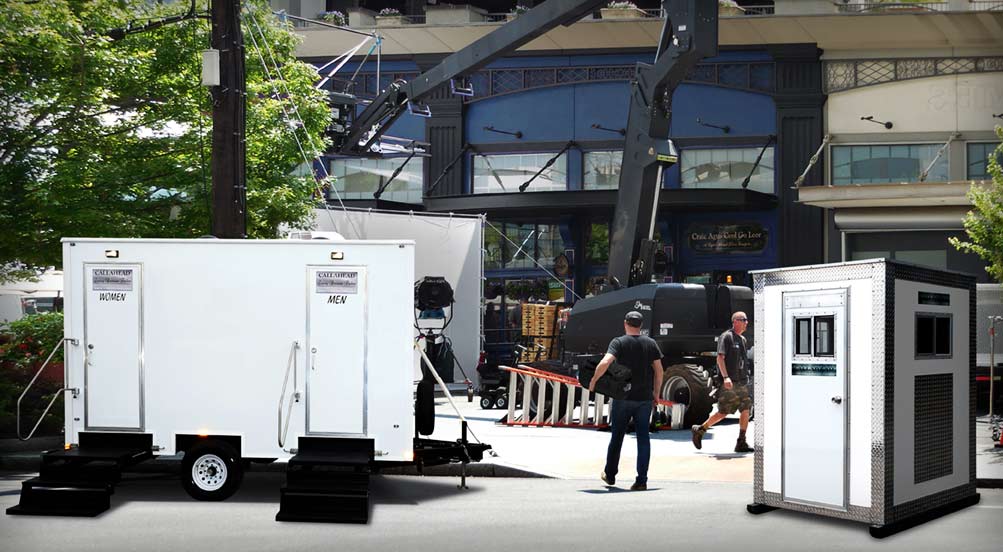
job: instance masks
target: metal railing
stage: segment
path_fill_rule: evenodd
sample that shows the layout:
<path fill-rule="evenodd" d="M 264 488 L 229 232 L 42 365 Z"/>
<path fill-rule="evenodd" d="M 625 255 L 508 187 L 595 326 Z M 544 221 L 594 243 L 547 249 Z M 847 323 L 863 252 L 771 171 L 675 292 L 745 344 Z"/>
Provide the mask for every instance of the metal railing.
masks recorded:
<path fill-rule="evenodd" d="M 835 4 L 839 12 L 844 13 L 867 13 L 891 11 L 948 11 L 949 2 L 867 2 L 847 3 L 837 2 Z"/>
<path fill-rule="evenodd" d="M 969 0 L 969 11 L 1003 11 L 1003 1 L 999 0 Z"/>
<path fill-rule="evenodd" d="M 298 390 L 297 361 L 297 357 L 296 353 L 299 348 L 299 341 L 293 341 L 287 366 L 285 373 L 280 399 L 278 406 L 278 444 L 280 448 L 284 448 L 285 439 L 287 435 L 291 413 L 294 403 L 299 401 L 300 395 Z M 283 427 L 283 407 L 286 397 L 286 391 L 290 372 L 292 368 L 293 378 L 293 390 L 291 398 L 285 418 L 285 424 Z"/>
<path fill-rule="evenodd" d="M 32 437 L 59 396 L 66 391 L 71 391 L 75 397 L 80 391 L 76 388 L 69 388 L 65 386 L 68 380 L 66 364 L 64 360 L 64 380 L 63 387 L 54 393 L 47 406 L 26 438 L 22 436 L 20 421 L 20 412 L 21 402 L 44 370 L 50 361 L 67 340 L 75 346 L 78 342 L 75 338 L 62 338 L 50 353 L 32 379 L 20 395 L 16 404 L 16 427 L 19 440 L 26 441 Z"/>

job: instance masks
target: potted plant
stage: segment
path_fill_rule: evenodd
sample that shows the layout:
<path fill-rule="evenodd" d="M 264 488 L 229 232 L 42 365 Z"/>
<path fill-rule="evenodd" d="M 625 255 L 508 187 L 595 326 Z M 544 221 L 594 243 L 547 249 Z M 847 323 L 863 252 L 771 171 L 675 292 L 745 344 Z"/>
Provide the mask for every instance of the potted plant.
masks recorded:
<path fill-rule="evenodd" d="M 734 0 L 718 0 L 719 11 L 719 15 L 730 16 L 739 16 L 744 15 L 744 9 L 739 6 Z"/>
<path fill-rule="evenodd" d="M 512 11 L 505 15 L 508 22 L 531 9 L 525 5 L 517 4 Z"/>
<path fill-rule="evenodd" d="M 345 26 L 349 23 L 346 15 L 339 11 L 325 11 L 318 14 L 318 19 L 339 26 Z"/>
<path fill-rule="evenodd" d="M 378 27 L 393 26 L 402 26 L 408 23 L 406 19 L 399 10 L 392 8 L 384 8 L 376 15 L 376 24 Z"/>
<path fill-rule="evenodd" d="M 600 10 L 602 19 L 633 19 L 645 17 L 645 13 L 641 10 L 633 3 L 629 1 L 612 1 L 605 7 Z"/>

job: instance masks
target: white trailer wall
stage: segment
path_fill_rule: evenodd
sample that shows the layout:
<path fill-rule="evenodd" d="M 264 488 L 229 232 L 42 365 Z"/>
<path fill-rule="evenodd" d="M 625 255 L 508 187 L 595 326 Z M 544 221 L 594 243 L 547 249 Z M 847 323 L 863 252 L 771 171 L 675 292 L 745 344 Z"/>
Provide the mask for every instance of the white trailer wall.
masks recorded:
<path fill-rule="evenodd" d="M 457 360 L 470 378 L 476 379 L 476 368 L 480 352 L 481 321 L 482 235 L 482 220 L 480 216 L 381 211 L 357 209 L 317 210 L 314 227 L 316 231 L 337 231 L 347 239 L 407 239 L 416 242 L 415 280 L 428 276 L 443 276 L 454 289 L 453 319 L 445 333 L 451 339 Z M 454 369 L 453 381 L 462 381 L 462 375 Z"/>

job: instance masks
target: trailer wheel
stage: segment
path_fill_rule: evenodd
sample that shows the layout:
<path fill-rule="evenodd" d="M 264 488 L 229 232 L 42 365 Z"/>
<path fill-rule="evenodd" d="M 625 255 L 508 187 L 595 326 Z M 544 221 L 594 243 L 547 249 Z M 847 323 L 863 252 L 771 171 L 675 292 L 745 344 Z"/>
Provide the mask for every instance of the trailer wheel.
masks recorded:
<path fill-rule="evenodd" d="M 494 403 L 494 401 L 490 395 L 482 395 L 480 401 L 480 407 L 483 409 L 491 409 Z"/>
<path fill-rule="evenodd" d="M 504 394 L 499 394 L 495 401 L 495 407 L 499 409 L 506 409 L 508 405 L 507 404 L 507 397 L 508 399 L 507 393 L 502 393 Z"/>
<path fill-rule="evenodd" d="M 209 440 L 198 443 L 185 453 L 182 465 L 182 483 L 189 495 L 198 500 L 209 501 L 222 501 L 234 494 L 242 482 L 243 470 L 240 456 L 232 446 L 222 441 Z"/>
<path fill-rule="evenodd" d="M 714 400 L 710 395 L 712 388 L 712 384 L 710 376 L 701 366 L 692 364 L 677 364 L 669 366 L 665 370 L 661 394 L 663 399 L 688 406 L 684 418 L 684 427 L 702 423 L 707 419 L 713 407 Z"/>

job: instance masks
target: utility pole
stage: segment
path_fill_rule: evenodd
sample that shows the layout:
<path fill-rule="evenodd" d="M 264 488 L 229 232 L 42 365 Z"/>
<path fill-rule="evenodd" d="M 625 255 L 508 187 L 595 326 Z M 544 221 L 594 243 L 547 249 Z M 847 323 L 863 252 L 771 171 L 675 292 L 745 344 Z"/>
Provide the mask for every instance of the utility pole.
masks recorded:
<path fill-rule="evenodd" d="M 244 48 L 240 17 L 240 0 L 211 0 L 211 47 L 219 51 L 220 85 L 213 88 L 213 124 L 211 170 L 213 195 L 212 234 L 219 238 L 246 238 L 246 222 L 245 128 L 246 110 L 246 98 Z"/>

